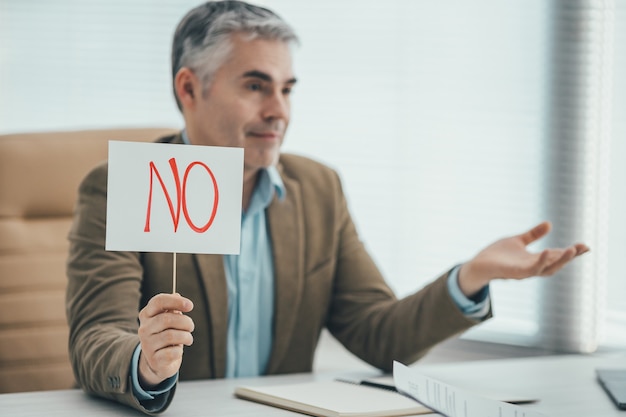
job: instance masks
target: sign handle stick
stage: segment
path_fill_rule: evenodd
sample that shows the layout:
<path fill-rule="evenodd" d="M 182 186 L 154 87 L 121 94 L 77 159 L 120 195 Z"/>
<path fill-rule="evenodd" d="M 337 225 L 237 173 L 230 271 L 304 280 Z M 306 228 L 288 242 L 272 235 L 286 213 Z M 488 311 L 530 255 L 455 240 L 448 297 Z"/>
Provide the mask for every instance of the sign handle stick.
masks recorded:
<path fill-rule="evenodd" d="M 176 252 L 174 252 L 173 255 L 173 294 L 176 293 L 176 282 L 177 278 L 176 271 L 176 264 L 177 260 L 176 256 Z"/>

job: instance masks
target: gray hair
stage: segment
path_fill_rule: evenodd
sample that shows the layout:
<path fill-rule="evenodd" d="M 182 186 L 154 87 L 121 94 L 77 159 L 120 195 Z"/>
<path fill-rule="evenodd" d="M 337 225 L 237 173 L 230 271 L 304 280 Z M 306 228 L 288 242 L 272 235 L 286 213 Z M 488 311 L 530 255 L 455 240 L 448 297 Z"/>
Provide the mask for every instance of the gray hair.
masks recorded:
<path fill-rule="evenodd" d="M 257 38 L 272 40 L 278 40 L 289 43 L 298 43 L 297 36 L 292 28 L 276 14 L 268 9 L 242 2 L 242 1 L 209 1 L 191 10 L 181 21 L 175 31 L 172 48 L 172 77 L 173 83 L 179 70 L 184 67 L 188 67 L 198 75 L 201 80 L 204 93 L 207 89 L 214 74 L 226 60 L 232 48 L 231 35 L 235 33 L 242 33 L 248 35 L 250 40 Z M 178 106 L 181 111 L 182 107 L 174 87 L 174 94 Z"/>

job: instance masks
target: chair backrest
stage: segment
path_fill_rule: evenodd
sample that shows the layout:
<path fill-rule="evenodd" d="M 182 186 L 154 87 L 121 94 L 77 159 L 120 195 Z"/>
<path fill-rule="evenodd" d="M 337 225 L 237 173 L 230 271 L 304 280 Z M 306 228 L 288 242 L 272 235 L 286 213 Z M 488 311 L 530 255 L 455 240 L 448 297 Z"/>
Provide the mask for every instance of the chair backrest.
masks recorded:
<path fill-rule="evenodd" d="M 72 388 L 75 384 L 68 356 L 68 328 L 65 315 L 66 261 L 68 246 L 67 236 L 70 226 L 79 183 L 90 169 L 108 156 L 108 140 L 149 141 L 176 131 L 164 128 L 126 129 L 0 135 L 0 393 Z"/>

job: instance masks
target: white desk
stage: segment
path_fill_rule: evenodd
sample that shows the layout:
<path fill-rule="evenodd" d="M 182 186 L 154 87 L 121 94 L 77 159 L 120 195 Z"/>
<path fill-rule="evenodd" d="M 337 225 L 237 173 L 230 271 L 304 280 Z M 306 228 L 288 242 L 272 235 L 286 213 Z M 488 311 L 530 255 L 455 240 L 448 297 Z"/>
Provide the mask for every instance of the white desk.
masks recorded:
<path fill-rule="evenodd" d="M 594 371 L 596 367 L 626 367 L 626 356 L 586 356 L 573 355 L 531 358 L 495 360 L 415 366 L 424 373 L 461 387 L 483 390 L 506 392 L 541 399 L 538 403 L 524 406 L 554 417 L 626 417 L 626 411 L 619 411 L 596 382 Z M 235 380 L 209 380 L 180 383 L 174 401 L 164 415 L 177 417 L 220 416 L 254 417 L 259 416 L 295 416 L 299 414 L 234 398 L 232 393 L 236 385 L 270 385 L 332 378 L 331 374 L 299 374 L 293 375 Z M 62 417 L 85 416 L 136 416 L 143 415 L 129 408 L 111 402 L 90 397 L 78 390 L 0 394 L 0 415 L 13 417 L 32 416 Z"/>

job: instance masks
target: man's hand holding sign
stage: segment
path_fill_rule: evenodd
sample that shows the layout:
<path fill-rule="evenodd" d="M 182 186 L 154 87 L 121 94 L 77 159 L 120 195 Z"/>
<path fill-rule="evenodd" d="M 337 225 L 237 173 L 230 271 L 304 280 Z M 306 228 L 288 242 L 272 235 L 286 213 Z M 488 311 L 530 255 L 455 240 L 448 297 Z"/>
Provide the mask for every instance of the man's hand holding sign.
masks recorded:
<path fill-rule="evenodd" d="M 146 252 L 173 252 L 173 289 L 171 294 L 158 294 L 139 312 L 141 353 L 139 363 L 139 378 L 143 387 L 149 389 L 177 373 L 182 361 L 183 347 L 193 344 L 194 322 L 185 314 L 193 309 L 192 301 L 176 293 L 176 253 L 238 254 L 240 245 L 241 207 L 243 176 L 243 149 L 200 146 L 122 142 L 110 141 L 109 149 L 106 250 L 116 250 Z"/>

